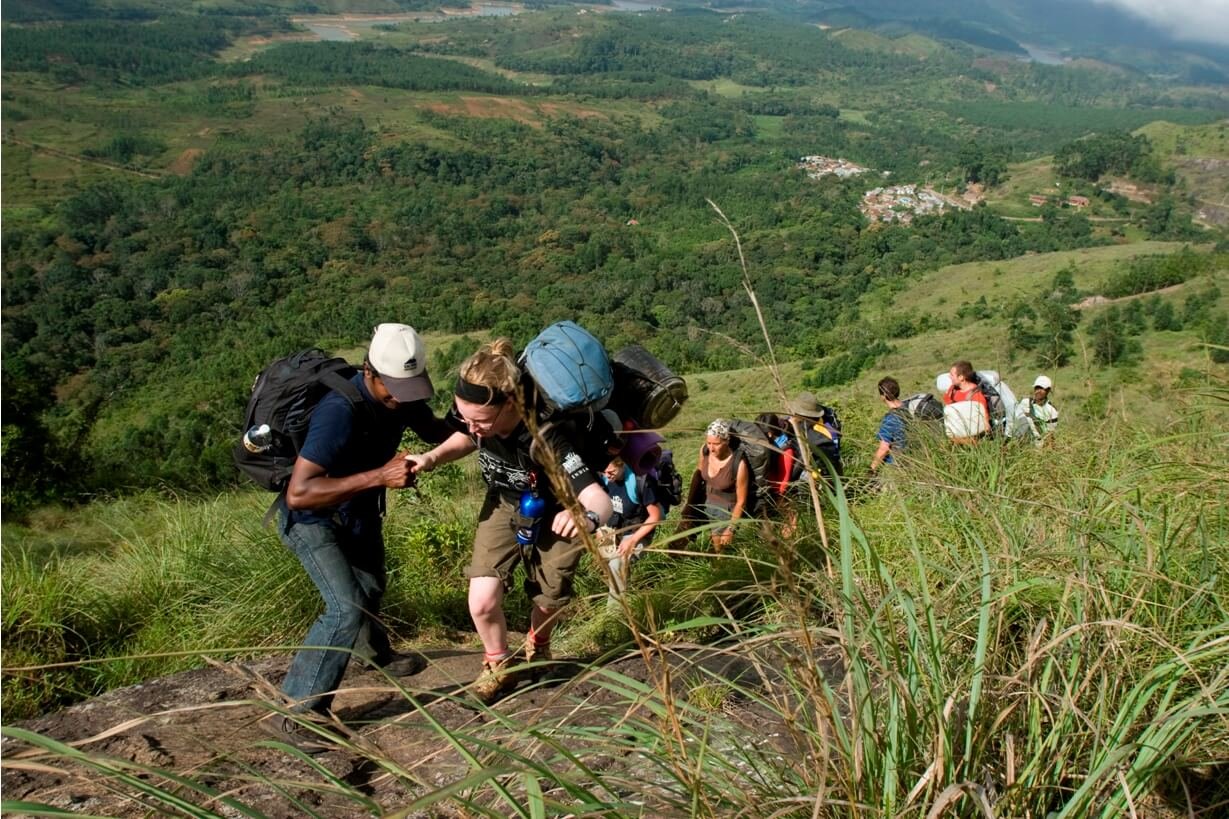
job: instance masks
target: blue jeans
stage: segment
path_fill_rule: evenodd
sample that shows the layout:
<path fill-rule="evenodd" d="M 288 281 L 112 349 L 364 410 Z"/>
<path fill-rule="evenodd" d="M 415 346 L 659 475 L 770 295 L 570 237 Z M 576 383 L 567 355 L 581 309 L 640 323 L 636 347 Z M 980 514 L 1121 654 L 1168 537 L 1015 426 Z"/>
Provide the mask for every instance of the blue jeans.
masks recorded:
<path fill-rule="evenodd" d="M 301 649 L 294 656 L 282 686 L 283 693 L 294 702 L 293 710 L 322 712 L 328 708 L 344 674 L 352 653 L 377 664 L 386 663 L 392 655 L 386 630 L 378 618 L 381 601 L 386 587 L 386 578 L 381 520 L 365 520 L 350 526 L 340 522 L 298 523 L 287 526 L 283 508 L 280 529 L 282 541 L 296 556 L 321 594 L 325 607 L 308 632 Z"/>

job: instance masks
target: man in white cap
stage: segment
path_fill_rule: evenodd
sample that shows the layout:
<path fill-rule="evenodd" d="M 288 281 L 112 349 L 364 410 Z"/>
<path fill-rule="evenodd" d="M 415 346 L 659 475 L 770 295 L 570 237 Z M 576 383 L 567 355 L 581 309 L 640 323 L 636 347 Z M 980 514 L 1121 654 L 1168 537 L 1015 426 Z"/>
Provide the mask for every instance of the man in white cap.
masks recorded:
<path fill-rule="evenodd" d="M 298 720 L 277 716 L 262 724 L 270 734 L 307 752 L 326 750 L 317 733 L 299 723 L 326 712 L 353 653 L 392 674 L 404 675 L 422 670 L 423 662 L 417 655 L 399 657 L 392 652 L 387 633 L 378 616 L 386 581 L 382 525 L 386 488 L 404 488 L 413 485 L 412 463 L 397 449 L 407 426 L 429 444 L 444 441 L 453 431 L 428 406 L 434 389 L 426 370 L 428 352 L 419 334 L 407 324 L 385 323 L 376 327 L 361 372 L 353 375 L 350 391 L 330 391 L 316 406 L 279 509 L 279 533 L 283 542 L 297 556 L 324 600 L 324 610 L 312 626 L 290 666 L 281 688 Z"/>
<path fill-rule="evenodd" d="M 1015 413 L 1014 436 L 1033 441 L 1038 447 L 1052 435 L 1058 422 L 1059 412 L 1048 400 L 1053 387 L 1051 379 L 1045 375 L 1038 375 L 1033 384 L 1033 391 L 1031 396 L 1017 403 Z"/>

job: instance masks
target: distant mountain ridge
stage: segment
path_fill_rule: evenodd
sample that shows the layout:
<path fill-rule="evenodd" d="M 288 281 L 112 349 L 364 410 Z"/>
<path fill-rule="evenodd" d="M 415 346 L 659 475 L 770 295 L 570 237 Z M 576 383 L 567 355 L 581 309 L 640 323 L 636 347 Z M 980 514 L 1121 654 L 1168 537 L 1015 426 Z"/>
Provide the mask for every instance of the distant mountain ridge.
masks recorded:
<path fill-rule="evenodd" d="M 862 0 L 855 4 L 805 0 L 801 4 L 781 3 L 779 7 L 810 11 L 818 21 L 838 25 L 874 28 L 902 22 L 922 33 L 1002 51 L 1022 53 L 1028 44 L 1064 51 L 1070 56 L 1087 56 L 1121 63 L 1152 73 L 1185 70 L 1192 82 L 1217 83 L 1229 82 L 1229 46 L 1180 40 L 1153 24 L 1118 7 L 1084 0 Z"/>

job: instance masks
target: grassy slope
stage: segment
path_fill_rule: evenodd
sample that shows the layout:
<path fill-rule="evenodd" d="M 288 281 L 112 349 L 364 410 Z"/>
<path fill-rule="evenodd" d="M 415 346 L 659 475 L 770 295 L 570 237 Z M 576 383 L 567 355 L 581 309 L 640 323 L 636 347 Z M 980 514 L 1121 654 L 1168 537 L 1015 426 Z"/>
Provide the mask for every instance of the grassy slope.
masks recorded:
<path fill-rule="evenodd" d="M 955 321 L 958 309 L 984 295 L 991 306 L 1002 306 L 1023 295 L 1033 295 L 1050 283 L 1057 271 L 1071 264 L 1076 285 L 1082 292 L 1095 293 L 1115 266 L 1136 256 L 1174 252 L 1183 245 L 1169 242 L 1143 242 L 1030 256 L 1004 261 L 953 265 L 926 274 L 897 292 L 880 289 L 863 299 L 864 316 L 874 323 L 874 317 L 903 312 Z M 1005 321 L 996 317 L 892 342 L 896 351 L 880 360 L 874 369 L 862 375 L 853 385 L 860 401 L 874 394 L 874 383 L 886 373 L 899 379 L 905 392 L 933 391 L 934 377 L 956 359 L 967 358 L 980 368 L 996 368 L 1019 397 L 1038 371 L 1026 355 L 1010 362 Z M 1093 365 L 1077 340 L 1077 357 L 1071 365 L 1050 374 L 1056 383 L 1055 401 L 1058 406 L 1075 411 L 1094 393 L 1114 392 L 1136 380 L 1141 386 L 1126 387 L 1128 393 L 1142 389 L 1153 395 L 1173 386 L 1183 368 L 1217 372 L 1223 379 L 1229 369 L 1210 363 L 1194 331 L 1146 332 L 1142 337 L 1145 358 L 1136 369 L 1101 368 Z M 1194 278 L 1163 295 L 1179 309 L 1188 295 L 1213 283 L 1222 291 L 1218 309 L 1229 307 L 1229 270 L 1220 270 L 1209 276 Z M 1097 312 L 1095 308 L 1085 312 L 1084 324 Z"/>
<path fill-rule="evenodd" d="M 1202 125 L 1184 125 L 1158 120 L 1133 131 L 1149 138 L 1164 167 L 1173 168 L 1189 194 L 1203 201 L 1221 203 L 1229 193 L 1229 120 Z M 1036 218 L 1040 210 L 1027 201 L 1030 194 L 1065 195 L 1075 192 L 1090 193 L 1093 185 L 1080 182 L 1073 190 L 1069 181 L 1066 188 L 1054 171 L 1052 157 L 1046 156 L 1011 165 L 1007 182 L 987 192 L 987 199 L 997 212 L 1011 217 Z M 1111 209 L 1095 201 L 1085 213 L 1091 216 L 1117 217 Z M 1156 186 L 1143 186 L 1145 190 L 1154 190 Z"/>
<path fill-rule="evenodd" d="M 1164 122 L 1153 123 L 1136 131 L 1147 136 L 1162 155 L 1168 157 L 1168 163 L 1173 167 L 1186 191 L 1201 205 L 1217 205 L 1222 212 L 1229 203 L 1229 119 L 1203 126 L 1179 126 Z"/>
<path fill-rule="evenodd" d="M 201 646 L 276 646 L 293 642 L 312 613 L 314 598 L 296 563 L 259 521 L 269 495 L 247 489 L 212 498 L 174 499 L 146 495 L 115 501 L 99 501 L 80 511 L 43 510 L 24 525 L 4 524 L 6 667 L 66 659 L 84 646 L 116 645 L 110 653 L 138 654 L 192 649 Z M 1194 423 L 1175 414 L 1170 398 L 1180 394 L 1186 411 L 1224 412 L 1195 395 L 1180 371 L 1185 367 L 1202 372 L 1195 386 L 1225 382 L 1229 367 L 1209 364 L 1190 333 L 1146 333 L 1144 365 L 1135 369 L 1093 370 L 1079 363 L 1053 374 L 1065 421 L 1058 457 L 1069 466 L 1093 457 L 1094 441 L 1116 442 L 1112 450 L 1142 436 L 1146 446 L 1184 446 Z M 387 530 L 395 570 L 387 605 L 397 633 L 415 642 L 472 639 L 465 614 L 462 568 L 469 549 L 481 487 L 473 463 L 431 477 L 421 493 L 393 493 Z M 966 354 L 983 367 L 993 362 L 1004 331 L 982 324 L 935 332 L 893 343 L 898 349 L 850 385 L 823 391 L 820 398 L 839 407 L 845 420 L 847 468 L 855 486 L 866 471 L 882 406 L 874 399 L 873 383 L 886 371 L 899 377 L 907 390 L 922 388 L 953 358 Z M 782 365 L 780 390 L 766 367 L 688 376 L 692 398 L 667 432 L 685 475 L 692 467 L 704 426 L 716 416 L 752 417 L 760 410 L 780 408 L 802 383 L 797 363 Z M 896 502 L 887 498 L 862 507 L 857 520 L 894 561 L 901 557 L 903 526 L 914 525 L 940 543 L 954 536 L 942 522 L 921 516 L 907 525 Z M 193 665 L 190 656 L 168 661 L 151 658 L 99 666 L 88 684 L 111 687 Z M 561 631 L 564 650 L 591 652 L 618 634 L 584 608 Z M 1030 495 L 1030 480 L 1049 467 L 1030 452 L 1009 457 L 1002 473 L 990 478 L 999 493 Z M 59 672 L 40 676 L 37 686 L 6 685 L 5 708 L 37 708 L 33 700 L 83 683 Z M 1047 503 L 1082 504 L 1082 480 L 1103 478 L 1094 473 L 1048 472 Z M 1032 281 L 1067 262 L 1064 253 L 1006 263 L 1004 282 Z M 703 561 L 687 561 L 667 583 L 708 587 L 710 570 Z M 1109 419 L 1085 417 L 1080 405 L 1093 390 L 1108 394 Z M 602 581 L 590 564 L 579 579 L 582 595 L 601 595 Z M 41 655 L 26 651 L 40 623 L 66 623 L 40 640 Z M 1215 462 L 1226 441 L 1214 434 L 1198 457 Z M 1002 367 L 1012 383 L 1021 388 L 1033 369 Z M 1109 475 L 1118 493 L 1146 476 Z M 1138 419 L 1141 411 L 1159 411 L 1161 416 L 1141 426 Z M 1167 477 L 1146 477 L 1164 497 Z M 944 273 L 977 279 L 968 265 Z M 181 598 L 190 605 L 169 610 L 160 601 Z M 509 611 L 520 612 L 524 605 L 514 592 Z M 669 594 L 670 606 L 696 604 Z M 1221 421 L 1204 421 L 1204 431 L 1223 428 Z M 1199 489 L 1183 504 L 1206 501 Z M 654 557 L 643 571 L 653 571 L 663 558 Z M 1193 456 L 1184 450 L 1173 456 L 1181 462 Z M 1002 514 L 1019 514 L 1007 501 Z M 1223 271 L 1218 277 L 1223 291 L 1229 292 Z M 1217 538 L 1215 525 L 1202 536 Z"/>

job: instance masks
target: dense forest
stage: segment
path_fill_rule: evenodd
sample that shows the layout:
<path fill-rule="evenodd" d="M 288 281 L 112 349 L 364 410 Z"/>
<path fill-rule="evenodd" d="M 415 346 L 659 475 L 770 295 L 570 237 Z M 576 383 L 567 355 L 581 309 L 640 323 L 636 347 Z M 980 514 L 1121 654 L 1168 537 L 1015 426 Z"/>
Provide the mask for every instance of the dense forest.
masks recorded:
<path fill-rule="evenodd" d="M 761 337 L 732 244 L 705 200 L 716 201 L 737 225 L 778 352 L 798 359 L 850 354 L 859 368 L 882 347 L 843 350 L 837 328 L 858 325 L 857 301 L 870 287 L 944 265 L 1106 243 L 1115 238 L 1080 213 L 1051 207 L 1036 221 L 1006 221 L 985 205 L 888 225 L 869 221 L 858 208 L 866 181 L 809 178 L 794 165 L 803 154 L 845 155 L 898 182 L 999 183 L 1011 164 L 1055 152 L 1060 171 L 1083 185 L 1113 172 L 1172 187 L 1149 143 L 1122 130 L 1162 118 L 1191 123 L 1216 121 L 1226 110 L 1136 74 L 990 60 L 966 43 L 925 55 L 853 46 L 819 28 L 764 14 L 579 15 L 570 8 L 508 17 L 393 25 L 378 42 L 274 44 L 238 61 L 218 57 L 240 40 L 275 37 L 295 29 L 281 14 L 177 16 L 5 26 L 5 138 L 51 148 L 40 122 L 87 120 L 83 100 L 109 112 L 57 149 L 136 170 L 68 181 L 55 195 L 31 204 L 13 201 L 23 164 L 5 167 L 3 416 L 5 500 L 156 485 L 203 490 L 235 480 L 228 453 L 252 375 L 268 360 L 303 345 L 353 348 L 382 320 L 405 320 L 430 333 L 495 333 L 524 342 L 550 320 L 574 317 L 614 346 L 640 341 L 681 371 L 741 367 L 752 360 L 726 340 Z M 1172 196 L 1162 219 L 1143 206 L 1126 209 L 1145 236 L 1186 239 L 1197 235 L 1189 204 Z M 165 173 L 184 138 L 180 119 L 218 132 L 186 171 Z M 894 327 L 861 328 L 883 342 L 918 330 L 911 317 Z M 48 87 L 65 93 L 64 113 L 46 103 Z M 438 350 L 437 368 L 469 350 Z"/>

